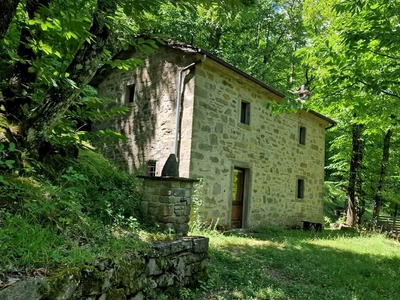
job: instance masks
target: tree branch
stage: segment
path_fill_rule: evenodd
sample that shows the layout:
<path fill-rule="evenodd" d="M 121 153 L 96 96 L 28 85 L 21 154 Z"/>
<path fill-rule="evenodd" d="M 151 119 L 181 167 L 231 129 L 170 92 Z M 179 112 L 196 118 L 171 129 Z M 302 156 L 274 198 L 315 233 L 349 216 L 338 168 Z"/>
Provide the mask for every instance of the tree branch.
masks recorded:
<path fill-rule="evenodd" d="M 394 56 L 389 55 L 377 52 L 378 51 L 371 50 L 369 51 L 377 55 L 386 57 L 397 60 L 400 60 L 400 57 Z"/>
<path fill-rule="evenodd" d="M 115 12 L 117 8 L 115 1 L 99 0 L 98 4 L 98 8 L 94 15 L 93 22 L 90 28 L 89 32 L 95 40 L 90 42 L 85 41 L 66 70 L 67 73 L 72 74 L 69 78 L 69 83 L 65 82 L 56 87 L 52 87 L 47 93 L 46 98 L 43 105 L 38 108 L 35 116 L 27 121 L 25 135 L 25 139 L 26 147 L 32 150 L 36 149 L 45 141 L 46 135 L 53 128 L 55 124 L 63 115 L 80 93 L 82 88 L 89 83 L 95 74 L 97 69 L 105 62 L 104 50 L 109 50 L 114 48 L 114 33 L 107 23 L 107 17 Z M 71 81 L 77 86 L 71 86 Z"/>

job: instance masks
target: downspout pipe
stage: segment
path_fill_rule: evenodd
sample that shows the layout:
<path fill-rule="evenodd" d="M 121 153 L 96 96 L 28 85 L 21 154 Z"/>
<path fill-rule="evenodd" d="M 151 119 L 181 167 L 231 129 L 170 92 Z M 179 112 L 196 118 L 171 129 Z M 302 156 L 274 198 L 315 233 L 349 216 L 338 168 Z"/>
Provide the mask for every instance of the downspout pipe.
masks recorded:
<path fill-rule="evenodd" d="M 176 118 L 175 122 L 176 126 L 175 127 L 174 148 L 174 153 L 177 159 L 178 159 L 178 139 L 180 127 L 180 110 L 181 104 L 182 84 L 183 72 L 189 70 L 193 69 L 196 65 L 206 60 L 206 55 L 204 55 L 203 58 L 182 68 L 179 68 L 178 73 L 177 87 L 176 100 Z"/>

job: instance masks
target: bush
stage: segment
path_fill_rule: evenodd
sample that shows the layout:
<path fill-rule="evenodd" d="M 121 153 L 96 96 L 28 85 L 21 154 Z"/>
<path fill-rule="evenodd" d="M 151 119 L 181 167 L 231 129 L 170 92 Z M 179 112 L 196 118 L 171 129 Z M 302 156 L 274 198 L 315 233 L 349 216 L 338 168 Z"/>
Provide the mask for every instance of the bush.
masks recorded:
<path fill-rule="evenodd" d="M 15 267 L 28 267 L 43 264 L 47 266 L 61 262 L 75 263 L 85 261 L 93 260 L 95 256 L 92 252 L 101 253 L 112 253 L 116 249 L 130 249 L 138 243 L 138 235 L 131 234 L 131 230 L 138 230 L 138 207 L 140 194 L 138 188 L 139 183 L 135 176 L 120 171 L 101 155 L 89 150 L 81 150 L 79 158 L 75 159 L 58 157 L 45 165 L 40 166 L 40 170 L 47 169 L 46 175 L 36 167 L 36 173 L 32 172 L 30 177 L 25 177 L 14 174 L 2 174 L 0 185 L 0 256 L 5 258 L 0 261 L 0 270 L 11 270 Z M 43 255 L 42 251 L 46 252 L 47 257 L 38 257 Z"/>

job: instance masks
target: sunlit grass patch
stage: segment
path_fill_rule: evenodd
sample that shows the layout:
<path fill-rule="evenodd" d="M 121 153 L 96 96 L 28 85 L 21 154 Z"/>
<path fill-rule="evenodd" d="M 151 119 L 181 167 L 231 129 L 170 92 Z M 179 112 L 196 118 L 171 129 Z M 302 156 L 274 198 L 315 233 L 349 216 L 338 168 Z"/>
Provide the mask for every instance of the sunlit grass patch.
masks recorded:
<path fill-rule="evenodd" d="M 210 238 L 210 255 L 209 280 L 201 285 L 202 289 L 193 294 L 193 299 L 311 299 L 397 299 L 400 294 L 400 287 L 398 279 L 400 272 L 400 245 L 377 234 L 361 234 L 357 232 L 344 232 L 327 230 L 321 233 L 287 230 L 280 228 L 266 228 L 257 230 L 257 234 L 238 235 L 227 235 L 205 232 Z"/>

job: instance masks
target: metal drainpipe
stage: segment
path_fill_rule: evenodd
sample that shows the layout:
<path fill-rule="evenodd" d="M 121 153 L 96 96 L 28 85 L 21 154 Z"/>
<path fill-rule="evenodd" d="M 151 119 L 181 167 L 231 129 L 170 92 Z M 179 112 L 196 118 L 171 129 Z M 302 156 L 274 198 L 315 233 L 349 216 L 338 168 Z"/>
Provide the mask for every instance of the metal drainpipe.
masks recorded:
<path fill-rule="evenodd" d="M 178 161 L 178 138 L 179 132 L 180 126 L 179 128 L 181 99 L 182 87 L 182 73 L 185 71 L 193 68 L 198 64 L 206 60 L 206 55 L 204 55 L 203 58 L 193 63 L 192 63 L 185 67 L 179 68 L 178 73 L 177 93 L 176 96 L 176 117 L 175 124 L 176 124 L 175 128 L 174 149 L 174 153 Z"/>

